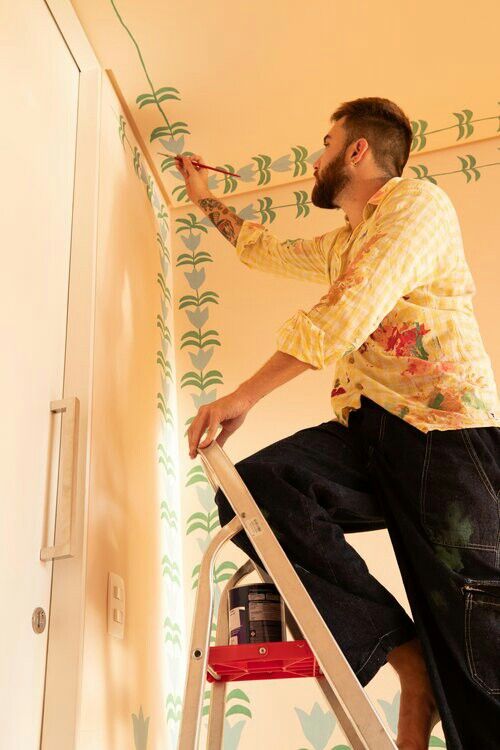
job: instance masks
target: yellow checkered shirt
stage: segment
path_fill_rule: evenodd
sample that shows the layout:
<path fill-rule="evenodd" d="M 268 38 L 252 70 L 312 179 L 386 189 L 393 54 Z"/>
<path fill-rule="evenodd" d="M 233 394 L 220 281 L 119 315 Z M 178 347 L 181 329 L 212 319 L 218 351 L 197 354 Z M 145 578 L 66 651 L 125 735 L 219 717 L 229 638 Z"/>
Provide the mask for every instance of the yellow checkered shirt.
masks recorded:
<path fill-rule="evenodd" d="M 492 366 L 481 337 L 471 301 L 476 289 L 465 257 L 458 216 L 446 191 L 427 180 L 392 177 L 366 202 L 361 223 L 353 231 L 345 215 L 345 225 L 313 238 L 280 241 L 264 226 L 245 219 L 239 233 L 236 249 L 239 258 L 246 266 L 282 276 L 330 285 L 327 293 L 308 312 L 300 309 L 278 329 L 277 348 L 318 369 L 335 363 L 331 403 L 336 420 L 347 426 L 349 410 L 359 408 L 361 393 L 422 431 L 500 425 L 499 399 Z"/>

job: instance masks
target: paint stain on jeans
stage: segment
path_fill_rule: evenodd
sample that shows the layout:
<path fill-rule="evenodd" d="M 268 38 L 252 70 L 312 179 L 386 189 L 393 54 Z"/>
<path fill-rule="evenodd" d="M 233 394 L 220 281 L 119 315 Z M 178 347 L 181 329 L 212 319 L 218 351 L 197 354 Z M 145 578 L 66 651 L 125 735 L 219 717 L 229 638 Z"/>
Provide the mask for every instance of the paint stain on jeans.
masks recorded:
<path fill-rule="evenodd" d="M 450 548 L 434 543 L 433 545 L 436 555 L 441 561 L 445 565 L 450 569 L 457 572 L 461 571 L 464 567 L 459 549 L 455 548 Z"/>
<path fill-rule="evenodd" d="M 470 518 L 463 510 L 458 502 L 451 502 L 447 504 L 444 518 L 438 518 L 434 515 L 436 527 L 433 531 L 434 540 L 439 543 L 443 544 L 464 546 L 467 545 L 473 532 L 473 527 Z"/>

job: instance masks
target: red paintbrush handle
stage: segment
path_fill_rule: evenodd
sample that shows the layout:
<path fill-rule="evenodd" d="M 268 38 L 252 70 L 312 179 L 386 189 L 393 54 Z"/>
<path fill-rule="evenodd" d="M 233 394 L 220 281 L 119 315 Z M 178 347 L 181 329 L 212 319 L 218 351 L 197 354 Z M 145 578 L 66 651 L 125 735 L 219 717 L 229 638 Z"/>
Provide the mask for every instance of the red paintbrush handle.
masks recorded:
<path fill-rule="evenodd" d="M 238 174 L 232 173 L 226 170 L 209 166 L 201 163 L 197 161 L 192 161 L 192 164 L 201 168 L 204 168 L 223 173 L 228 175 L 238 177 L 242 177 Z M 178 159 L 181 157 L 177 156 L 174 158 Z"/>

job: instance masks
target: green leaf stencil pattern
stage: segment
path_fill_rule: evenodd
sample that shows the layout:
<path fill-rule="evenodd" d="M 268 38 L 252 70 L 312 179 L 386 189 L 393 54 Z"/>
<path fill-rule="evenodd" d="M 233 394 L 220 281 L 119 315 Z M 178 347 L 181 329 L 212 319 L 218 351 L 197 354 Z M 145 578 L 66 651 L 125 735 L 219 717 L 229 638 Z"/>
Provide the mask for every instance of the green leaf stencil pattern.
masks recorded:
<path fill-rule="evenodd" d="M 166 150 L 171 152 L 172 156 L 159 152 L 157 153 L 166 157 L 161 164 L 161 172 L 168 172 L 173 179 L 184 181 L 175 164 L 174 156 L 181 153 L 192 156 L 193 152 L 184 149 L 184 137 L 176 138 L 179 134 L 190 134 L 188 123 L 181 121 L 170 123 L 161 104 L 168 100 L 181 101 L 178 89 L 171 86 L 164 86 L 155 90 L 138 43 L 118 11 L 115 0 L 109 0 L 119 21 L 127 33 L 136 49 L 142 69 L 150 88 L 150 92 L 138 95 L 135 100 L 139 109 L 149 105 L 155 105 L 165 125 L 158 126 L 151 131 L 150 142 L 158 140 Z M 241 182 L 256 182 L 258 187 L 268 184 L 271 180 L 271 173 L 291 172 L 293 178 L 306 176 L 308 164 L 312 165 L 323 149 L 317 150 L 310 154 L 305 146 L 299 145 L 291 148 L 291 153 L 283 155 L 275 159 L 265 153 L 252 156 L 250 162 L 238 168 L 231 164 L 216 165 L 241 175 Z M 412 138 L 410 153 L 422 151 L 426 147 L 429 136 L 447 131 L 451 132 L 456 130 L 458 143 L 473 136 L 475 123 L 490 121 L 497 124 L 496 132 L 500 132 L 500 115 L 493 115 L 476 119 L 472 110 L 466 108 L 452 114 L 454 122 L 442 128 L 428 130 L 428 121 L 421 119 L 411 120 Z M 211 174 L 208 181 L 209 190 L 216 190 L 222 183 L 223 195 L 236 191 L 238 184 L 235 179 L 227 175 L 218 176 Z M 187 200 L 185 185 L 173 188 L 172 195 L 180 203 Z M 464 174 L 475 165 L 469 165 L 464 168 Z"/>

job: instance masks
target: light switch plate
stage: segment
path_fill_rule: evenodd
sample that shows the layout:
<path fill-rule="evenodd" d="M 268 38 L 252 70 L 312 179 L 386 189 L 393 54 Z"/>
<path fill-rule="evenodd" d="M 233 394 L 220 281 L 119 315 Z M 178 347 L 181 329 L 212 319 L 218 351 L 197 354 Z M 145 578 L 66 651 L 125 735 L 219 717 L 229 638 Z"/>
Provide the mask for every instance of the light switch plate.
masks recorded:
<path fill-rule="evenodd" d="M 108 634 L 120 638 L 124 638 L 125 610 L 125 592 L 124 581 L 119 575 L 110 572 L 108 576 L 107 601 L 107 626 Z"/>

